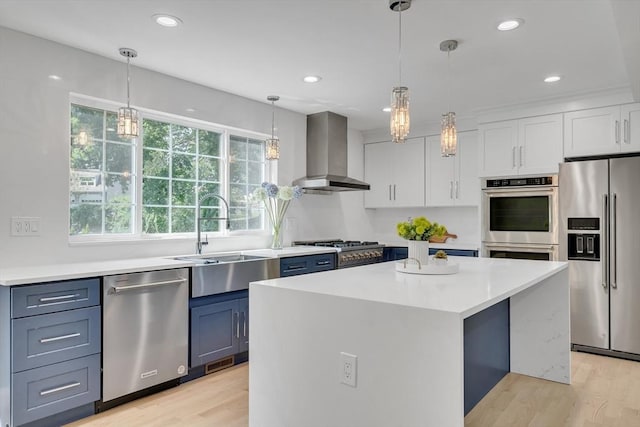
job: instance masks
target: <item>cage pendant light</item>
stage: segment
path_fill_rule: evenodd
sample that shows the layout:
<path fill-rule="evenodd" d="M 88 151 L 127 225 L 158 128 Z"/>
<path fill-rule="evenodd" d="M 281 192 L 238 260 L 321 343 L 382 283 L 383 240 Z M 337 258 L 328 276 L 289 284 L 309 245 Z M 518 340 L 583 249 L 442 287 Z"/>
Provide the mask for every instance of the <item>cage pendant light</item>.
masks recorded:
<path fill-rule="evenodd" d="M 279 96 L 272 95 L 267 97 L 267 100 L 271 102 L 272 106 L 272 116 L 271 137 L 265 140 L 265 146 L 265 156 L 266 160 L 279 160 L 279 138 L 275 136 L 275 110 L 274 103 L 279 100 Z"/>
<path fill-rule="evenodd" d="M 137 53 L 135 50 L 127 48 L 121 48 L 118 53 L 127 58 L 127 107 L 123 107 L 119 108 L 118 113 L 117 133 L 120 137 L 125 138 L 137 137 L 139 134 L 139 118 L 138 111 L 130 107 L 130 59 L 137 57 Z"/>
<path fill-rule="evenodd" d="M 457 151 L 457 136 L 455 112 L 450 111 L 442 115 L 441 126 L 441 156 L 446 157 L 455 156 Z M 457 40 L 446 40 L 440 43 L 440 50 L 447 53 L 448 74 L 449 104 L 451 99 L 450 68 L 450 52 L 456 49 L 458 44 Z M 448 110 L 451 110 L 450 104 Z"/>
<path fill-rule="evenodd" d="M 390 128 L 391 137 L 394 143 L 404 143 L 410 131 L 409 91 L 407 86 L 402 86 L 402 11 L 408 9 L 411 4 L 411 0 L 389 0 L 389 6 L 391 10 L 398 12 L 399 18 L 399 42 L 398 53 L 399 75 L 399 81 L 398 85 L 392 89 L 391 99 Z"/>

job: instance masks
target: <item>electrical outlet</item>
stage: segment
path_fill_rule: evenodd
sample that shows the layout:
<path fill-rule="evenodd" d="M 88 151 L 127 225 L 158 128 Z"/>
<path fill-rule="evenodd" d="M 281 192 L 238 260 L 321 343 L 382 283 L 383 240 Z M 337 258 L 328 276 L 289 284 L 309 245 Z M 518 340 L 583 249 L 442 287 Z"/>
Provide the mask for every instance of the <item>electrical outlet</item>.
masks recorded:
<path fill-rule="evenodd" d="M 24 236 L 40 236 L 40 217 L 11 217 L 11 235 L 23 237 Z"/>
<path fill-rule="evenodd" d="M 340 352 L 340 382 L 349 386 L 356 387 L 357 371 L 357 356 L 348 353 Z"/>

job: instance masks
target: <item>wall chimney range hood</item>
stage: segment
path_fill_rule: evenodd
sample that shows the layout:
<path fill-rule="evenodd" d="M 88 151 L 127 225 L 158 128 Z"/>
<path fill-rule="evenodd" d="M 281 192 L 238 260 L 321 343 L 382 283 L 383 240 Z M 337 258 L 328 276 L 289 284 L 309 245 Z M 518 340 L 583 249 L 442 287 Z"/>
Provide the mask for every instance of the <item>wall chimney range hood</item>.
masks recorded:
<path fill-rule="evenodd" d="M 307 115 L 307 176 L 294 181 L 293 185 L 301 186 L 307 193 L 325 193 L 343 191 L 369 190 L 371 185 L 347 176 L 347 118 L 329 111 Z"/>

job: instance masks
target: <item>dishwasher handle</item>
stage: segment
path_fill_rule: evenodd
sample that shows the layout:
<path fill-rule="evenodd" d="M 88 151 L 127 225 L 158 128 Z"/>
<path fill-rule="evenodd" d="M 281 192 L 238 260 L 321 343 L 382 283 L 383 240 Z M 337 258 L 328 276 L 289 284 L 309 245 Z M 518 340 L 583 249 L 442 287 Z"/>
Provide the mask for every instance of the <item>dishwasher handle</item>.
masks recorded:
<path fill-rule="evenodd" d="M 176 279 L 147 283 L 124 286 L 112 286 L 110 292 L 115 294 L 131 290 L 137 290 L 158 287 L 173 285 L 180 285 L 188 280 L 185 278 Z"/>

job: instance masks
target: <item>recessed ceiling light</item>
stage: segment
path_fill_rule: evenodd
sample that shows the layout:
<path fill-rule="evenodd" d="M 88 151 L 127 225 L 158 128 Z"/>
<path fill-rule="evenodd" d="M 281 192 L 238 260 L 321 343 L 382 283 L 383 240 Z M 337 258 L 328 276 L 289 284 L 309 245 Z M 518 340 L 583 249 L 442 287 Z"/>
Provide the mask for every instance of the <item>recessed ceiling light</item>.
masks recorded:
<path fill-rule="evenodd" d="M 167 27 L 176 27 L 182 23 L 182 20 L 179 18 L 171 15 L 163 14 L 155 14 L 157 15 L 153 15 L 153 17 L 156 23 L 162 26 Z"/>
<path fill-rule="evenodd" d="M 320 81 L 321 79 L 321 77 L 320 76 L 310 75 L 309 76 L 305 76 L 303 79 L 304 82 L 309 83 L 316 83 Z"/>
<path fill-rule="evenodd" d="M 197 111 L 193 108 L 186 108 L 186 111 L 189 112 L 194 112 Z"/>
<path fill-rule="evenodd" d="M 52 74 L 53 75 L 49 75 L 48 78 L 52 80 L 56 80 L 57 81 L 63 79 L 60 76 Z"/>
<path fill-rule="evenodd" d="M 561 76 L 555 75 L 551 76 L 549 76 L 544 79 L 544 82 L 547 83 L 551 83 L 556 82 L 560 80 L 561 80 Z"/>
<path fill-rule="evenodd" d="M 524 22 L 525 21 L 519 18 L 515 18 L 517 19 L 511 19 L 500 22 L 498 26 L 497 27 L 498 30 L 503 31 L 507 31 L 514 30 L 521 26 Z"/>
<path fill-rule="evenodd" d="M 382 111 L 386 113 L 392 112 L 391 111 L 391 107 L 384 107 L 383 109 L 382 107 Z"/>

